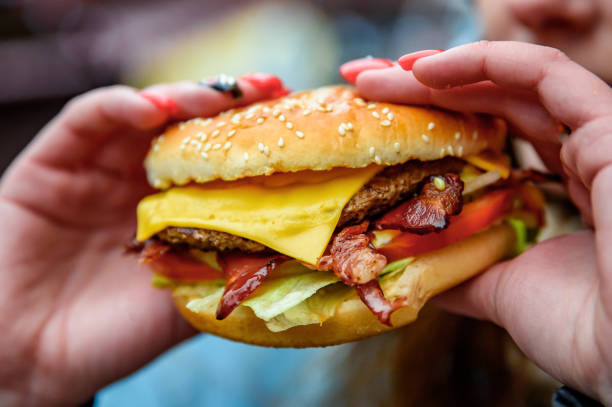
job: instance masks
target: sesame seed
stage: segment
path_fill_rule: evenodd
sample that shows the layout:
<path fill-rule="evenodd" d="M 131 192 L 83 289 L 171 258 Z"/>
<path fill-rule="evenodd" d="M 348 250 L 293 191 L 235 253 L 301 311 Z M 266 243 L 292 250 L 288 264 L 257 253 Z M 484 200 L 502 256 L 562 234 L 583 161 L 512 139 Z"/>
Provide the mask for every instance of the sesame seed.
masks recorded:
<path fill-rule="evenodd" d="M 190 144 L 194 145 L 198 143 L 198 141 L 194 139 L 191 139 L 189 143 Z M 157 142 L 156 145 L 158 144 Z"/>
<path fill-rule="evenodd" d="M 394 116 L 393 113 L 388 113 L 387 116 L 388 120 L 393 120 Z"/>
<path fill-rule="evenodd" d="M 275 109 L 272 114 L 273 114 L 274 117 L 278 117 L 281 113 L 280 110 L 276 109 Z"/>
<path fill-rule="evenodd" d="M 382 113 L 385 114 L 389 113 L 389 109 L 390 108 L 386 107 L 384 109 L 383 107 Z"/>
<path fill-rule="evenodd" d="M 391 124 L 392 123 L 388 120 L 384 120 L 379 123 L 384 127 L 389 127 Z"/>
<path fill-rule="evenodd" d="M 243 155 L 245 161 L 247 161 L 249 159 L 249 155 L 246 151 Z"/>
<path fill-rule="evenodd" d="M 326 112 L 332 112 L 333 110 L 333 106 L 329 105 L 327 105 L 324 110 Z"/>
<path fill-rule="evenodd" d="M 264 150 L 264 146 L 260 141 L 258 144 L 258 148 L 260 152 L 263 152 Z"/>
<path fill-rule="evenodd" d="M 452 155 L 454 154 L 453 148 L 450 144 L 447 149 L 448 149 L 449 154 Z"/>
<path fill-rule="evenodd" d="M 301 139 L 304 138 L 304 133 L 300 131 L 297 131 L 295 132 L 297 137 Z"/>
<path fill-rule="evenodd" d="M 463 146 L 459 146 L 458 148 L 458 152 L 457 153 L 459 157 L 460 155 L 460 158 L 463 154 Z"/>
<path fill-rule="evenodd" d="M 210 150 L 211 146 L 211 143 L 206 143 L 206 145 L 204 147 L 204 151 L 206 151 Z"/>
<path fill-rule="evenodd" d="M 428 143 L 430 141 L 429 137 L 425 134 L 422 134 L 421 137 L 422 138 L 424 142 Z"/>
<path fill-rule="evenodd" d="M 366 106 L 366 105 L 365 101 L 361 98 L 354 98 L 353 100 L 356 105 L 361 106 Z"/>
<path fill-rule="evenodd" d="M 156 143 L 153 147 L 153 151 L 158 151 L 159 149 L 159 145 L 157 144 Z"/>
<path fill-rule="evenodd" d="M 257 119 L 257 123 L 260 124 L 262 124 L 264 122 L 264 118 L 261 117 Z"/>
<path fill-rule="evenodd" d="M 187 147 L 186 146 L 185 144 L 181 144 L 180 147 L 181 150 L 183 150 Z M 154 149 L 154 151 L 157 151 L 157 146 L 155 146 Z"/>
<path fill-rule="evenodd" d="M 346 135 L 345 124 L 343 123 L 338 127 L 338 131 L 340 135 L 340 136 L 344 136 Z"/>
<path fill-rule="evenodd" d="M 224 150 L 228 150 L 231 147 L 232 143 L 228 141 L 228 142 L 225 143 L 223 147 Z"/>
<path fill-rule="evenodd" d="M 245 119 L 250 119 L 254 117 L 254 113 L 250 112 L 246 115 L 245 114 Z"/>
<path fill-rule="evenodd" d="M 292 129 L 293 128 L 293 124 L 290 122 L 288 122 L 285 124 L 288 129 Z"/>
<path fill-rule="evenodd" d="M 278 146 L 282 148 L 284 145 L 284 140 L 281 136 L 278 141 Z"/>
<path fill-rule="evenodd" d="M 224 121 L 220 122 L 215 126 L 219 128 L 225 126 L 226 124 L 226 122 L 222 122 Z"/>
<path fill-rule="evenodd" d="M 441 156 L 444 156 L 445 155 L 445 151 L 446 151 L 444 147 L 442 147 L 440 153 Z"/>
<path fill-rule="evenodd" d="M 212 150 L 216 150 L 221 148 L 221 144 L 217 143 L 218 144 L 214 144 L 212 147 Z"/>
<path fill-rule="evenodd" d="M 353 131 L 354 128 L 352 122 L 350 122 L 346 123 L 346 126 L 345 126 L 347 130 L 352 131 Z"/>
<path fill-rule="evenodd" d="M 456 140 L 459 140 L 461 136 L 461 133 L 460 132 L 456 132 L 454 136 Z"/>
<path fill-rule="evenodd" d="M 212 134 L 211 133 L 211 137 L 213 137 L 213 138 L 217 136 L 218 134 L 219 136 L 220 131 L 218 130 L 214 130 Z"/>
<path fill-rule="evenodd" d="M 240 123 L 240 114 L 235 114 L 232 118 L 231 120 L 233 122 L 231 123 L 238 124 Z"/>
<path fill-rule="evenodd" d="M 209 158 L 208 157 L 208 154 L 205 152 L 201 152 L 200 155 L 205 159 Z"/>
<path fill-rule="evenodd" d="M 233 130 L 229 131 L 227 137 L 230 138 L 234 136 L 236 132 L 236 131 L 234 128 Z"/>
<path fill-rule="evenodd" d="M 317 99 L 317 102 L 322 105 L 325 103 L 325 99 L 323 97 L 319 96 Z"/>
<path fill-rule="evenodd" d="M 311 110 L 309 109 L 307 109 L 303 111 L 303 115 L 306 116 L 310 115 L 311 114 Z"/>
<path fill-rule="evenodd" d="M 278 116 L 278 120 L 282 122 L 284 122 L 286 120 L 285 116 L 281 114 L 281 115 Z"/>
<path fill-rule="evenodd" d="M 373 157 L 375 153 L 375 147 L 373 146 L 372 145 L 369 149 L 369 153 L 370 157 Z"/>
<path fill-rule="evenodd" d="M 197 137 L 202 141 L 206 141 L 207 137 L 206 133 L 202 132 L 198 132 L 196 136 Z"/>
<path fill-rule="evenodd" d="M 270 152 L 269 148 L 267 145 L 265 146 L 264 147 L 263 153 L 267 156 L 269 156 Z"/>
<path fill-rule="evenodd" d="M 265 113 L 269 113 L 270 112 L 270 108 L 266 106 L 263 108 L 263 112 Z"/>
<path fill-rule="evenodd" d="M 373 113 L 372 111 L 372 116 L 378 119 L 380 118 L 380 114 L 378 112 L 374 111 Z"/>
<path fill-rule="evenodd" d="M 377 154 L 374 158 L 374 161 L 378 164 L 380 165 L 382 162 L 379 156 Z"/>
<path fill-rule="evenodd" d="M 435 123 L 434 122 L 430 122 L 428 125 L 428 130 L 430 130 L 430 131 L 434 129 L 435 125 Z"/>
<path fill-rule="evenodd" d="M 369 104 L 366 108 L 371 110 L 376 108 L 376 104 L 372 103 L 373 104 Z"/>
<path fill-rule="evenodd" d="M 473 134 L 473 138 L 474 140 L 478 139 L 479 134 L 478 131 L 474 131 Z"/>
<path fill-rule="evenodd" d="M 212 119 L 211 118 L 207 118 L 202 124 L 203 125 L 207 125 L 211 123 L 212 121 Z"/>
<path fill-rule="evenodd" d="M 179 122 L 178 128 L 179 126 L 179 130 L 184 130 L 186 124 L 182 122 L 180 124 Z"/>
<path fill-rule="evenodd" d="M 394 145 L 394 147 L 395 151 L 399 153 L 400 151 L 400 144 L 399 142 L 395 142 Z"/>

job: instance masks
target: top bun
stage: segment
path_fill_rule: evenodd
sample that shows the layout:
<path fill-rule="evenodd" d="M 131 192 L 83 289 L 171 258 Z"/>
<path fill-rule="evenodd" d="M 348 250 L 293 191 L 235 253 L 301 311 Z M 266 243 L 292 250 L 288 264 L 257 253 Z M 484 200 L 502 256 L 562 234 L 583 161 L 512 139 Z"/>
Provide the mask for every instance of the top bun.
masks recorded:
<path fill-rule="evenodd" d="M 217 179 L 229 180 L 281 172 L 294 172 L 304 170 L 327 170 L 337 167 L 359 168 L 373 164 L 396 165 L 412 159 L 427 161 L 449 156 L 464 157 L 488 149 L 500 151 L 505 143 L 506 126 L 503 120 L 487 116 L 457 113 L 430 108 L 364 101 L 353 88 L 344 86 L 330 86 L 313 90 L 294 93 L 283 98 L 263 102 L 225 112 L 215 117 L 206 119 L 198 118 L 171 126 L 153 142 L 145 163 L 149 181 L 155 188 L 162 189 L 191 182 L 202 183 Z"/>

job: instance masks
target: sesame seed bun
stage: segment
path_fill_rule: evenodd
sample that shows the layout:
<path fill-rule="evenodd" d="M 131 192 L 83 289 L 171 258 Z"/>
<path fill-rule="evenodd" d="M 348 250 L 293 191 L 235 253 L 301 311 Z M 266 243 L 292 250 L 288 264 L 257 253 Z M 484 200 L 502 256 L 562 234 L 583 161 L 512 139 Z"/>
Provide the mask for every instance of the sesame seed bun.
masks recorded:
<path fill-rule="evenodd" d="M 262 346 L 285 347 L 306 347 L 335 345 L 376 335 L 407 324 L 415 320 L 419 311 L 428 299 L 470 278 L 495 263 L 512 255 L 516 248 L 516 237 L 512 228 L 504 222 L 445 248 L 420 256 L 395 278 L 386 294 L 391 297 L 406 297 L 411 304 L 396 311 L 391 318 L 393 328 L 381 324 L 372 313 L 355 294 L 339 305 L 334 315 L 320 325 L 297 326 L 281 332 L 271 332 L 259 318 L 247 307 L 238 307 L 225 319 L 219 322 L 215 317 L 216 304 L 211 304 L 210 308 L 196 313 L 188 309 L 186 305 L 192 298 L 180 294 L 180 290 L 174 288 L 173 295 L 176 306 L 182 315 L 197 329 L 233 340 Z"/>
<path fill-rule="evenodd" d="M 295 93 L 283 98 L 264 102 L 226 112 L 209 119 L 198 118 L 169 127 L 161 136 L 155 139 L 145 161 L 149 182 L 158 190 L 195 181 L 201 183 L 217 179 L 230 180 L 279 172 L 295 172 L 308 169 L 327 170 L 337 167 L 359 168 L 372 164 L 394 165 L 413 159 L 427 161 L 449 156 L 464 157 L 486 149 L 501 150 L 505 140 L 506 126 L 502 120 L 484 116 L 453 113 L 432 108 L 407 106 L 385 103 L 372 103 L 362 100 L 353 88 L 344 86 L 332 86 Z"/>

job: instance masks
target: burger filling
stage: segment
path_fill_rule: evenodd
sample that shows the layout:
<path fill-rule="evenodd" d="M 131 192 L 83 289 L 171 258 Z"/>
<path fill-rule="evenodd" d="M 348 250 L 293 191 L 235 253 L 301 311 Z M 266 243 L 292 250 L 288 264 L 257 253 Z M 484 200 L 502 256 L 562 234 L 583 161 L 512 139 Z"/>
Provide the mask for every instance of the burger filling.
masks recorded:
<path fill-rule="evenodd" d="M 141 258 L 157 273 L 154 282 L 157 286 L 172 286 L 192 300 L 187 305 L 193 312 L 206 311 L 215 305 L 217 319 L 224 319 L 238 306 L 247 306 L 275 332 L 294 326 L 322 322 L 334 314 L 335 308 L 355 290 L 367 307 L 384 323 L 389 324 L 392 312 L 406 304 L 406 298 L 385 298 L 385 282 L 420 255 L 448 246 L 507 218 L 512 214 L 523 213 L 521 220 L 514 219 L 509 222 L 517 230 L 518 246 L 524 247 L 526 225 L 534 227 L 541 223 L 542 197 L 517 175 L 510 176 L 507 166 L 483 156 L 471 159 L 446 158 L 428 162 L 413 161 L 372 171 L 365 169 L 352 180 L 326 179 L 298 190 L 283 186 L 274 192 L 279 195 L 276 212 L 270 212 L 257 200 L 274 199 L 255 191 L 254 185 L 246 185 L 241 192 L 245 200 L 253 200 L 250 220 L 248 211 L 237 219 L 244 210 L 236 207 L 236 215 L 224 206 L 204 223 L 211 228 L 190 226 L 191 192 L 187 195 L 188 206 L 184 214 L 158 215 L 164 212 L 165 198 L 145 203 L 146 216 L 139 215 L 139 236 L 143 241 Z M 314 212 L 311 208 L 318 198 L 314 195 L 321 194 L 322 207 Z M 223 201 L 224 195 L 215 190 L 206 193 Z M 269 235 L 258 233 L 260 223 L 269 228 Z M 301 196 L 304 208 L 288 209 L 300 204 Z M 149 223 L 143 226 L 140 217 L 146 217 Z"/>
<path fill-rule="evenodd" d="M 464 165 L 464 160 L 449 157 L 444 159 L 428 162 L 423 162 L 415 160 L 399 165 L 388 167 L 377 174 L 353 196 L 343 208 L 337 224 L 337 229 L 350 224 L 355 224 L 385 212 L 399 202 L 415 192 L 420 182 L 427 176 L 451 172 L 459 173 Z M 269 251 L 265 245 L 228 233 L 211 230 L 194 228 L 168 227 L 156 235 L 162 240 L 171 244 L 185 245 L 203 250 L 211 250 L 222 251 L 238 250 L 251 253 Z"/>

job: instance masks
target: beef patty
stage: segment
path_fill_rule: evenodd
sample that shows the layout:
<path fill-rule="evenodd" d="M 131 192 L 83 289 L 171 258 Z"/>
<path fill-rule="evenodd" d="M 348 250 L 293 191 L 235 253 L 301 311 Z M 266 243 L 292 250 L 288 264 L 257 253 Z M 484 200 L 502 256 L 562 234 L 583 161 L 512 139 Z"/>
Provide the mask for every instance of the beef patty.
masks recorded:
<path fill-rule="evenodd" d="M 420 182 L 426 177 L 451 172 L 458 173 L 464 165 L 464 160 L 449 157 L 443 159 L 425 162 L 414 160 L 398 165 L 387 167 L 375 176 L 354 195 L 344 207 L 337 225 L 338 228 L 351 224 L 356 224 L 367 218 L 381 214 L 414 192 Z M 238 250 L 246 252 L 259 252 L 267 250 L 266 246 L 248 239 L 223 232 L 204 229 L 177 227 L 168 227 L 157 235 L 162 240 L 172 244 L 185 245 L 204 250 L 214 250 L 221 251 Z"/>

